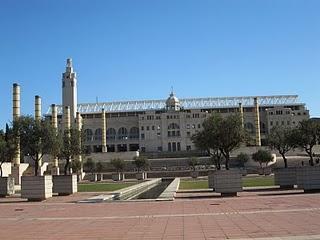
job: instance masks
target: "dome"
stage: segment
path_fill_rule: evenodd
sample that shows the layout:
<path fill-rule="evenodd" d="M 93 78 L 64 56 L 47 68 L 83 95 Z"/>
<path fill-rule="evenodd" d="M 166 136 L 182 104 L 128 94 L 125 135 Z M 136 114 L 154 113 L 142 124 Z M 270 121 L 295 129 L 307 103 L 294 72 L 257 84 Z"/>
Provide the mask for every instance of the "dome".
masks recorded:
<path fill-rule="evenodd" d="M 169 97 L 166 101 L 166 107 L 168 110 L 172 110 L 179 111 L 180 109 L 180 103 L 179 99 L 175 96 L 173 92 L 172 91 Z"/>

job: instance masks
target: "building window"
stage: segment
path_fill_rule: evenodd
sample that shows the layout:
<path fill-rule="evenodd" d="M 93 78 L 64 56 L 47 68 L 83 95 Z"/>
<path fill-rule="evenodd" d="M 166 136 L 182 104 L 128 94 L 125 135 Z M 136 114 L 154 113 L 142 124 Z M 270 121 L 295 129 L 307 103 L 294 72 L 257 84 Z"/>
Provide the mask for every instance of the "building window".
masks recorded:
<path fill-rule="evenodd" d="M 118 131 L 118 139 L 128 139 L 128 132 L 126 128 L 125 127 L 121 127 Z"/>
<path fill-rule="evenodd" d="M 273 121 L 270 121 L 270 126 L 273 126 Z"/>
<path fill-rule="evenodd" d="M 173 152 L 177 151 L 177 147 L 176 142 L 173 142 L 172 145 L 172 150 Z"/>
<path fill-rule="evenodd" d="M 145 147 L 141 147 L 141 151 L 144 152 L 146 151 Z"/>
<path fill-rule="evenodd" d="M 186 127 L 188 129 L 190 129 L 190 124 L 187 124 Z"/>
<path fill-rule="evenodd" d="M 161 133 L 159 132 L 157 132 L 157 136 L 161 136 Z"/>
<path fill-rule="evenodd" d="M 152 126 L 152 130 L 155 130 L 155 126 Z"/>
<path fill-rule="evenodd" d="M 179 141 L 177 144 L 177 151 L 181 151 L 181 145 Z"/>
<path fill-rule="evenodd" d="M 93 139 L 93 133 L 91 129 L 86 129 L 84 130 L 85 140 L 87 142 L 91 142 Z"/>
<path fill-rule="evenodd" d="M 116 138 L 116 130 L 113 128 L 108 128 L 107 131 L 107 139 L 110 140 L 115 140 Z"/>
<path fill-rule="evenodd" d="M 139 129 L 136 127 L 132 127 L 130 130 L 129 134 L 129 138 L 132 139 L 139 139 Z"/>
<path fill-rule="evenodd" d="M 102 139 L 102 130 L 103 129 L 100 128 L 96 129 L 94 139 L 96 141 L 101 141 Z"/>
<path fill-rule="evenodd" d="M 156 149 L 158 149 L 158 152 L 162 152 L 162 147 L 160 146 Z"/>
<path fill-rule="evenodd" d="M 198 128 L 200 129 L 201 128 L 201 124 L 198 124 Z"/>
<path fill-rule="evenodd" d="M 149 126 L 148 127 L 147 125 L 146 130 L 149 131 Z"/>
<path fill-rule="evenodd" d="M 141 139 L 145 139 L 145 134 L 143 132 L 141 135 Z"/>
<path fill-rule="evenodd" d="M 172 151 L 171 147 L 171 143 L 168 143 L 168 151 L 171 152 Z"/>
<path fill-rule="evenodd" d="M 190 137 L 191 136 L 190 132 L 187 132 L 187 137 Z"/>
<path fill-rule="evenodd" d="M 189 145 L 187 145 L 186 148 L 187 151 L 191 151 L 191 146 Z"/>
<path fill-rule="evenodd" d="M 144 126 L 141 126 L 141 131 L 144 131 Z"/>

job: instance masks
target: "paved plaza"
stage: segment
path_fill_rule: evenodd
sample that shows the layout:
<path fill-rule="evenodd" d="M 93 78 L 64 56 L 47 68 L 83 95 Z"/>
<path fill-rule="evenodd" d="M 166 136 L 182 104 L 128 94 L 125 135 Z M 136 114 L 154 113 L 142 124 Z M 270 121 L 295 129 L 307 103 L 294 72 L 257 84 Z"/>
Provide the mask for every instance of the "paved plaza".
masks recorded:
<path fill-rule="evenodd" d="M 300 191 L 286 191 L 265 190 L 242 192 L 239 197 L 227 198 L 221 198 L 209 191 L 189 192 L 179 192 L 175 201 L 152 201 L 99 203 L 76 203 L 77 200 L 84 199 L 97 194 L 91 193 L 78 193 L 72 196 L 62 197 L 55 197 L 43 202 L 27 202 L 16 197 L 0 199 L 0 239 L 73 239 L 77 240 L 84 239 L 145 239 L 149 240 L 164 239 L 246 239 L 250 238 L 263 239 L 320 239 L 320 194 L 304 194 Z"/>

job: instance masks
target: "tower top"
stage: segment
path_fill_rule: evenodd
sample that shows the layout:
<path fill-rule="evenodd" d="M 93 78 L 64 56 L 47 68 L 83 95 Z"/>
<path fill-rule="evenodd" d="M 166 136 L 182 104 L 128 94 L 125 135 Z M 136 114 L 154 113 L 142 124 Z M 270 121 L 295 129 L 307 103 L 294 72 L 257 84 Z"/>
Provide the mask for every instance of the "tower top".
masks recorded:
<path fill-rule="evenodd" d="M 68 73 L 72 73 L 73 72 L 72 59 L 70 58 L 67 59 L 66 68 L 66 72 Z"/>

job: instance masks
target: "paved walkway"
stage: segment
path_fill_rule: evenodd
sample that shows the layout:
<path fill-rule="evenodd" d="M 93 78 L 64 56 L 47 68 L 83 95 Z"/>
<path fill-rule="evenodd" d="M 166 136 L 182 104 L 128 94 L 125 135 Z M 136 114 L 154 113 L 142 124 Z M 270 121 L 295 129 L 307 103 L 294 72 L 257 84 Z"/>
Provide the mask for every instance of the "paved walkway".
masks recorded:
<path fill-rule="evenodd" d="M 84 239 L 145 239 L 149 240 L 162 239 L 190 239 L 194 240 L 209 239 L 246 239 L 250 238 L 273 239 L 320 239 L 320 194 L 302 194 L 298 191 L 260 191 L 258 192 L 245 192 L 234 198 L 219 198 L 211 192 L 200 192 L 194 193 L 186 192 L 178 194 L 178 198 L 173 202 L 123 202 L 88 204 L 80 204 L 74 202 L 92 195 L 79 193 L 68 197 L 54 197 L 42 203 L 31 203 L 22 201 L 17 198 L 0 199 L 0 239 Z"/>

